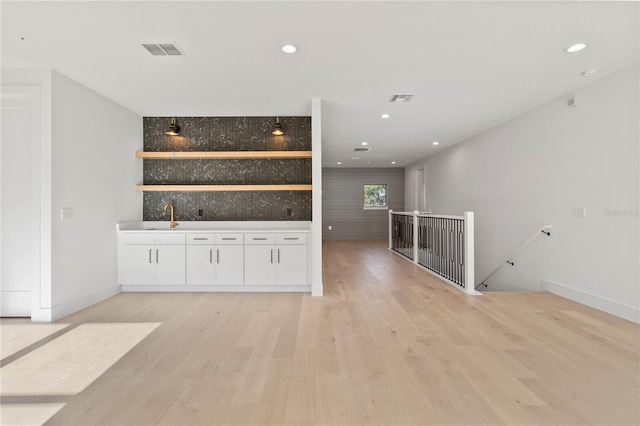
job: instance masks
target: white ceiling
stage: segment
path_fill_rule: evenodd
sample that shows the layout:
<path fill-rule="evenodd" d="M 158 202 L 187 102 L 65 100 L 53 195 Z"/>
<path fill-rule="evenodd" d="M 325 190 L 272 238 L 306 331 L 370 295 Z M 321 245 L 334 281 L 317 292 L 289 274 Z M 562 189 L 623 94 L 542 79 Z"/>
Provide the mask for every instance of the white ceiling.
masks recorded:
<path fill-rule="evenodd" d="M 394 160 L 399 168 L 479 133 L 558 96 L 580 92 L 579 88 L 638 60 L 638 2 L 363 2 L 251 2 L 89 1 L 63 2 L 1 1 L 2 67 L 51 67 L 143 116 L 310 115 L 310 97 L 323 98 L 323 164 L 330 167 L 342 160 L 344 167 L 389 167 Z M 152 57 L 140 43 L 174 41 L 187 55 L 182 57 Z M 581 54 L 566 54 L 563 49 L 579 40 L 590 44 Z M 373 149 L 358 160 L 348 160 L 363 140 Z M 410 104 L 387 103 L 392 94 L 414 94 Z M 286 55 L 279 50 L 286 42 L 299 46 L 298 54 Z M 601 73 L 588 79 L 579 73 L 597 67 Z M 387 121 L 378 117 L 385 112 L 392 115 Z M 437 148 L 431 144 L 435 139 L 441 143 Z"/>

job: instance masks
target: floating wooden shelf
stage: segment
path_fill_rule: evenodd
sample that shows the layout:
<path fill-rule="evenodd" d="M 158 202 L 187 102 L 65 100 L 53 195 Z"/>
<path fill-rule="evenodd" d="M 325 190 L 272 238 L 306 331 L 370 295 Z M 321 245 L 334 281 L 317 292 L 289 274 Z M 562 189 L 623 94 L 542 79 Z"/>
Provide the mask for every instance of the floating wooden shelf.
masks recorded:
<path fill-rule="evenodd" d="M 178 152 L 152 152 L 136 151 L 136 157 L 146 159 L 248 159 L 273 158 L 277 159 L 290 158 L 312 158 L 312 151 L 211 151 L 189 152 L 182 151 Z"/>
<path fill-rule="evenodd" d="M 136 188 L 139 191 L 190 191 L 188 192 L 199 191 L 203 192 L 210 191 L 312 191 L 312 185 L 299 185 L 291 184 L 289 185 L 137 185 Z"/>

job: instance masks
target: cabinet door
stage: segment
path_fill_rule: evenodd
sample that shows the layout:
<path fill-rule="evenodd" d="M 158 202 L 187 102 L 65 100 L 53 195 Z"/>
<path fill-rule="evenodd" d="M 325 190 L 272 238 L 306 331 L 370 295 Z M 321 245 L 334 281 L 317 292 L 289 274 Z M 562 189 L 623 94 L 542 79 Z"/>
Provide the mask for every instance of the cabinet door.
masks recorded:
<path fill-rule="evenodd" d="M 244 276 L 243 267 L 243 245 L 221 245 L 216 247 L 213 254 L 215 265 L 215 284 L 220 285 L 242 285 Z"/>
<path fill-rule="evenodd" d="M 155 263 L 155 285 L 185 285 L 185 245 L 156 245 L 153 255 Z"/>
<path fill-rule="evenodd" d="M 244 279 L 245 285 L 271 285 L 276 284 L 276 274 L 275 251 L 274 246 L 266 245 L 244 245 Z"/>
<path fill-rule="evenodd" d="M 215 249 L 213 245 L 186 245 L 186 285 L 210 285 L 214 284 L 214 260 Z"/>
<path fill-rule="evenodd" d="M 276 249 L 277 267 L 277 284 L 282 285 L 307 285 L 307 245 L 278 245 Z"/>
<path fill-rule="evenodd" d="M 131 285 L 150 285 L 154 284 L 154 270 L 155 266 L 154 249 L 154 245 L 124 245 L 124 284 Z"/>

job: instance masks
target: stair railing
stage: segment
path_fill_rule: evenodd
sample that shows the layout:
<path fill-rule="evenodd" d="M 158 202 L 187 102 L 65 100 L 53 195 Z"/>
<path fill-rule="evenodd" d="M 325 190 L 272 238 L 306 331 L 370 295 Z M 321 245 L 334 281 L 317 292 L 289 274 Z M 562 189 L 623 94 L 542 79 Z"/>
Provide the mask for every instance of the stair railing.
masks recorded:
<path fill-rule="evenodd" d="M 551 236 L 551 225 L 544 225 L 540 231 L 538 231 L 527 240 L 515 253 L 515 254 L 499 265 L 484 279 L 477 286 L 483 286 L 488 289 L 487 281 L 491 278 L 506 265 L 515 266 L 515 262 L 514 260 L 521 253 L 531 244 L 542 235 Z"/>
<path fill-rule="evenodd" d="M 433 215 L 428 212 L 396 212 L 389 210 L 389 248 L 395 252 L 412 261 L 437 277 L 469 294 L 480 294 L 475 290 L 474 279 L 474 217 L 473 212 L 465 212 L 463 216 Z"/>

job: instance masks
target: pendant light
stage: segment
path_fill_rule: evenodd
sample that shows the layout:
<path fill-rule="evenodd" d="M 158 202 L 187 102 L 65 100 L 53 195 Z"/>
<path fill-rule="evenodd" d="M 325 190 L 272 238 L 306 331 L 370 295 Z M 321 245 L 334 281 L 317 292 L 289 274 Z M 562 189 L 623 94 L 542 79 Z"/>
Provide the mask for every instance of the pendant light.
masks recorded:
<path fill-rule="evenodd" d="M 276 122 L 276 123 L 273 128 L 272 133 L 272 135 L 279 136 L 283 135 L 284 133 L 283 129 L 279 121 L 279 117 L 277 117 Z"/>
<path fill-rule="evenodd" d="M 179 134 L 180 128 L 181 127 L 176 124 L 176 120 L 174 116 L 171 120 L 171 123 L 169 129 L 165 131 L 165 134 L 168 135 L 172 136 L 176 136 Z"/>

